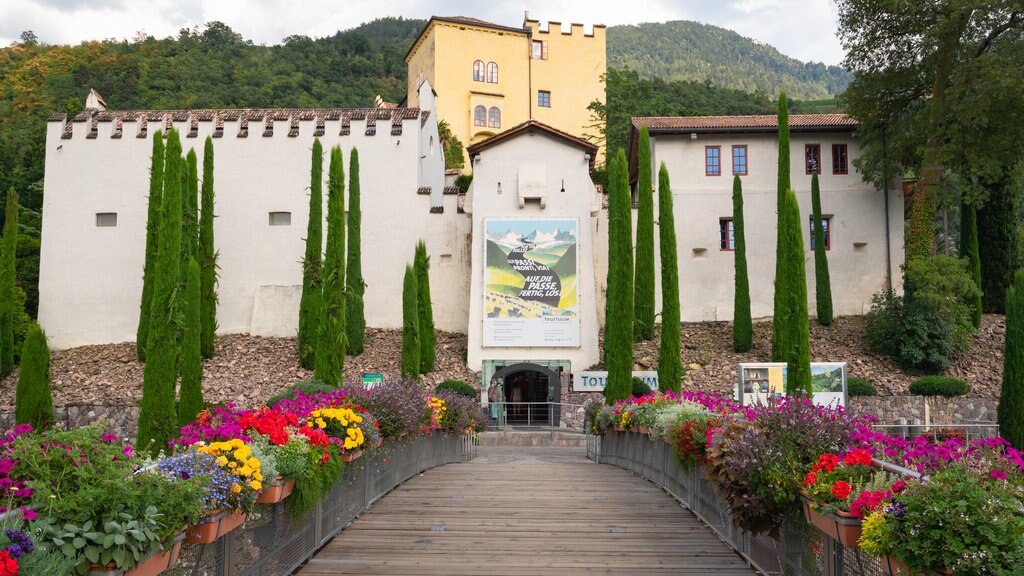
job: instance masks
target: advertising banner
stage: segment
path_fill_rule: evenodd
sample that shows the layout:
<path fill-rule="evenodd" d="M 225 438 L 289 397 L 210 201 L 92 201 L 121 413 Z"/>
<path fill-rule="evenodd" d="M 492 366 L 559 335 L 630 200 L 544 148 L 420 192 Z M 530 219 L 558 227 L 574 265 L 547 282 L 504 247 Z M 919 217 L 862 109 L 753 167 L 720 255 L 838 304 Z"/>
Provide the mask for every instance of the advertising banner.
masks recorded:
<path fill-rule="evenodd" d="M 580 347 L 579 307 L 577 286 L 578 266 L 578 219 L 505 219 L 485 218 L 483 345 L 493 347 Z"/>
<path fill-rule="evenodd" d="M 735 393 L 735 399 L 745 405 L 749 405 L 767 402 L 769 398 L 786 396 L 787 368 L 785 363 L 740 363 L 738 371 L 738 380 Z M 813 402 L 818 405 L 827 406 L 845 406 L 847 394 L 846 363 L 811 363 Z"/>
<path fill-rule="evenodd" d="M 574 392 L 602 392 L 606 389 L 608 373 L 607 371 L 582 371 L 573 373 L 573 385 L 572 387 Z M 631 376 L 642 379 L 652 390 L 658 390 L 658 373 L 655 371 L 633 371 Z"/>

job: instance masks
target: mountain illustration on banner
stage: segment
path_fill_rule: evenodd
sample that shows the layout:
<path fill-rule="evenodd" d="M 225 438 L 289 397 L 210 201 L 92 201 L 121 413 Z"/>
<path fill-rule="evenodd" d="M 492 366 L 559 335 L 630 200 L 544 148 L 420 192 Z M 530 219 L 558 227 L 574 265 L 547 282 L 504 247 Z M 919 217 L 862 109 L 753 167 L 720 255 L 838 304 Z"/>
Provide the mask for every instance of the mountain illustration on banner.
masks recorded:
<path fill-rule="evenodd" d="M 575 229 L 567 230 L 562 230 L 556 227 L 550 233 L 535 229 L 524 234 L 508 229 L 497 235 L 492 234 L 488 230 L 487 239 L 507 248 L 514 248 L 518 246 L 525 240 L 540 247 L 549 247 L 564 244 L 576 244 Z"/>

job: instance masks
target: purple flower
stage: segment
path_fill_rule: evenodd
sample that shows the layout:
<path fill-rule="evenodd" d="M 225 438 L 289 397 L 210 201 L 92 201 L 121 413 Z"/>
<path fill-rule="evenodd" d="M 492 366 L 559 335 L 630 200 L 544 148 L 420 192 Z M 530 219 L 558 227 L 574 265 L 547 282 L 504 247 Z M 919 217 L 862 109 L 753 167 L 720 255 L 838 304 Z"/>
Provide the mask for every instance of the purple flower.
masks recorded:
<path fill-rule="evenodd" d="M 1007 480 L 1007 475 L 1003 470 L 995 469 L 990 472 L 989 477 L 1000 480 Z"/>

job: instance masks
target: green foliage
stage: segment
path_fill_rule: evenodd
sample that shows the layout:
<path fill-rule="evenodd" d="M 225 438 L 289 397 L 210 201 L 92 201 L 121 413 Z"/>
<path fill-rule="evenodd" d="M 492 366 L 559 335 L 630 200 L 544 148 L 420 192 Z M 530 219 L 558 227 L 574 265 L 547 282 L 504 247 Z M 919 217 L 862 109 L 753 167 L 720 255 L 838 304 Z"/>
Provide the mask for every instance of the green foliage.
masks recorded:
<path fill-rule="evenodd" d="M 735 352 L 744 352 L 750 350 L 753 344 L 753 334 L 749 282 L 747 267 L 742 185 L 739 175 L 734 175 L 733 190 L 733 227 L 735 251 L 734 255 L 735 277 L 734 301 L 733 346 Z"/>
<path fill-rule="evenodd" d="M 640 377 L 632 377 L 631 384 L 631 397 L 637 398 L 651 393 L 652 390 L 650 386 L 645 383 Z"/>
<path fill-rule="evenodd" d="M 306 238 L 305 254 L 303 262 L 303 288 L 300 303 L 298 342 L 301 365 L 307 369 L 312 369 L 315 363 L 316 347 L 319 331 L 320 312 L 323 289 L 321 282 L 323 241 L 322 232 L 323 220 L 322 211 L 323 155 L 321 141 L 317 137 L 313 144 L 309 209 L 309 215 Z"/>
<path fill-rule="evenodd" d="M 781 93 L 778 102 L 778 157 L 777 180 L 777 233 L 775 283 L 773 314 L 772 349 L 772 361 L 785 361 L 789 346 L 782 325 L 783 319 L 780 315 L 780 309 L 784 307 L 784 300 L 788 297 L 781 287 L 785 281 L 781 280 L 784 274 L 782 254 L 785 246 L 783 240 L 784 228 L 783 224 L 784 200 L 787 192 L 791 189 L 790 178 L 790 150 L 787 97 L 785 93 Z"/>
<path fill-rule="evenodd" d="M 285 509 L 293 521 L 297 521 L 314 508 L 326 495 L 340 477 L 344 467 L 341 448 L 336 444 L 330 444 L 327 449 L 331 452 L 327 461 L 321 462 L 323 454 L 320 450 L 309 450 L 308 455 L 309 460 L 302 474 L 296 478 L 296 484 L 292 495 L 284 501 Z"/>
<path fill-rule="evenodd" d="M 783 231 L 781 238 L 783 248 L 781 274 L 776 281 L 776 290 L 782 289 L 783 301 L 782 309 L 776 308 L 776 316 L 780 317 L 785 347 L 780 349 L 787 364 L 787 394 L 811 396 L 812 392 L 810 365 L 809 325 L 804 254 L 801 221 L 796 196 L 791 190 L 785 194 L 782 223 Z"/>
<path fill-rule="evenodd" d="M 654 274 L 654 214 L 649 135 L 645 126 L 640 130 L 638 149 L 638 198 L 634 300 L 634 340 L 640 341 L 653 339 L 655 314 L 654 309 L 655 295 Z"/>
<path fill-rule="evenodd" d="M 914 303 L 927 309 L 943 319 L 952 332 L 955 353 L 965 350 L 970 346 L 970 334 L 974 332 L 970 301 L 980 294 L 968 271 L 967 261 L 940 254 L 930 256 L 909 261 L 905 268 L 905 279 L 913 288 L 912 299 Z"/>
<path fill-rule="evenodd" d="M 455 180 L 455 186 L 463 193 L 467 192 L 472 182 L 473 177 L 472 174 L 460 174 Z"/>
<path fill-rule="evenodd" d="M 811 187 L 813 220 L 814 224 L 814 244 L 816 303 L 817 322 L 825 327 L 833 323 L 833 312 L 831 288 L 823 223 L 818 176 L 816 172 L 812 177 Z"/>
<path fill-rule="evenodd" d="M 366 323 L 364 313 L 364 294 L 365 288 L 361 268 L 361 206 L 358 150 L 354 148 L 350 151 L 349 174 L 349 196 L 347 258 L 346 271 L 346 319 L 347 353 L 354 355 L 363 353 Z"/>
<path fill-rule="evenodd" d="M 628 169 L 624 151 L 620 148 L 610 166 L 608 224 L 609 246 L 606 301 L 604 349 L 604 360 L 608 375 L 608 382 L 605 392 L 606 401 L 610 404 L 629 397 L 631 388 L 633 327 L 633 269 L 630 195 L 628 183 Z"/>
<path fill-rule="evenodd" d="M 878 394 L 877 390 L 869 380 L 863 378 L 851 377 L 847 379 L 848 390 L 847 391 L 849 396 L 877 396 Z"/>
<path fill-rule="evenodd" d="M 946 319 L 924 306 L 912 300 L 906 300 L 890 289 L 873 296 L 871 309 L 866 318 L 865 340 L 870 350 L 892 357 L 903 370 L 930 372 L 941 372 L 948 368 L 950 356 L 955 348 L 953 333 Z"/>
<path fill-rule="evenodd" d="M 26 304 L 27 296 L 20 286 L 15 286 L 14 291 L 14 345 L 15 361 L 19 362 L 21 357 L 22 347 L 27 334 L 37 323 L 29 315 L 26 310 Z"/>
<path fill-rule="evenodd" d="M 136 449 L 154 452 L 168 445 L 177 432 L 175 412 L 175 384 L 178 374 L 178 353 L 176 340 L 179 324 L 179 293 L 178 289 L 180 261 L 182 221 L 181 200 L 182 167 L 181 148 L 178 131 L 172 129 L 167 138 L 164 185 L 158 238 L 150 321 L 143 379 L 143 394 L 140 404 Z"/>
<path fill-rule="evenodd" d="M 198 196 L 199 192 L 197 155 L 194 148 L 189 150 L 186 156 L 186 165 L 185 177 L 187 186 L 182 188 L 182 209 L 183 213 L 182 222 L 182 262 L 183 280 L 187 275 L 187 263 L 189 259 L 195 257 L 198 252 Z"/>
<path fill-rule="evenodd" d="M 418 317 L 418 331 L 420 347 L 420 353 L 419 360 L 420 364 L 419 373 L 423 374 L 433 371 L 435 364 L 436 348 L 436 334 L 434 328 L 429 278 L 429 257 L 427 253 L 425 244 L 422 240 L 417 243 L 414 260 L 414 270 L 417 282 Z"/>
<path fill-rule="evenodd" d="M 323 269 L 323 290 L 315 362 L 314 377 L 336 387 L 342 384 L 346 351 L 345 336 L 346 311 L 345 306 L 345 260 L 344 181 L 343 158 L 340 147 L 336 146 L 331 150 L 328 180 L 328 222 L 327 245 Z"/>
<path fill-rule="evenodd" d="M 2 243 L 0 251 L 0 373 L 4 376 L 10 374 L 14 367 L 15 353 L 14 325 L 15 319 L 16 256 L 18 236 L 18 194 L 13 190 L 9 190 L 7 197 Z"/>
<path fill-rule="evenodd" d="M 657 368 L 660 390 L 679 392 L 683 373 L 680 354 L 681 336 L 678 267 L 673 205 L 669 175 L 663 162 L 659 169 L 658 199 L 659 207 L 658 222 L 662 296 L 662 319 Z"/>
<path fill-rule="evenodd" d="M 1013 283 L 1006 293 L 1006 330 L 1001 392 L 997 412 L 997 418 L 999 425 L 999 435 L 1007 440 L 1017 449 L 1024 448 L 1024 270 L 1017 270 Z"/>
<path fill-rule="evenodd" d="M 419 299 L 417 293 L 417 287 L 418 283 L 415 271 L 412 266 L 407 264 L 403 282 L 403 326 L 402 349 L 402 375 L 406 377 L 418 377 L 421 364 L 420 359 L 421 348 L 419 331 Z"/>
<path fill-rule="evenodd" d="M 461 395 L 474 399 L 479 398 L 479 394 L 472 386 L 465 382 L 460 380 L 446 380 L 436 386 L 435 390 L 448 390 Z"/>
<path fill-rule="evenodd" d="M 181 376 L 180 399 L 178 407 L 178 425 L 184 426 L 192 422 L 205 407 L 202 389 L 203 365 L 201 351 L 201 329 L 200 270 L 196 259 L 192 256 L 187 265 L 186 282 L 184 292 L 184 333 L 181 344 Z"/>
<path fill-rule="evenodd" d="M 970 389 L 969 385 L 963 380 L 955 378 L 937 375 L 931 375 L 919 378 L 910 384 L 909 391 L 912 395 L 953 397 L 966 394 Z"/>
<path fill-rule="evenodd" d="M 201 335 L 200 340 L 202 358 L 211 358 L 215 351 L 215 337 L 217 326 L 217 261 L 219 256 L 214 246 L 214 202 L 215 198 L 214 183 L 214 152 L 212 138 L 208 136 L 205 142 L 201 196 L 201 211 L 199 225 L 199 252 L 197 257 L 200 268 L 199 282 L 201 299 L 200 308 Z"/>
<path fill-rule="evenodd" d="M 438 127 L 439 139 L 443 148 L 446 169 L 462 169 L 465 164 L 464 147 L 462 143 L 454 133 L 450 130 L 450 126 L 444 119 L 438 120 Z"/>
<path fill-rule="evenodd" d="M 1010 185 L 1005 183 L 993 192 L 984 206 L 977 210 L 978 245 L 984 248 L 980 251 L 980 264 L 982 299 L 983 311 L 1000 314 L 1005 312 L 1005 292 L 1012 282 L 1016 269 L 1020 267 L 1022 254 L 1017 228 L 1018 224 L 1017 215 L 1018 202 L 1012 191 L 1007 189 Z"/>
<path fill-rule="evenodd" d="M 152 303 L 152 297 L 155 281 L 155 270 L 157 255 L 158 234 L 161 211 L 164 163 L 164 150 L 163 135 L 161 130 L 155 130 L 153 136 L 153 145 L 151 159 L 146 245 L 142 295 L 140 307 L 140 316 L 137 330 L 136 351 L 139 361 L 145 361 L 145 349 L 148 342 L 149 325 Z"/>
<path fill-rule="evenodd" d="M 978 292 L 966 301 L 971 310 L 971 319 L 974 329 L 980 328 L 982 314 L 981 271 L 976 210 L 974 206 L 967 202 L 961 202 L 961 218 L 960 253 L 967 263 L 967 268 L 974 284 L 978 288 Z"/>
<path fill-rule="evenodd" d="M 15 420 L 17 424 L 31 424 L 36 431 L 50 427 L 55 421 L 50 380 L 50 353 L 44 332 L 39 326 L 35 324 L 26 336 L 21 356 L 22 360 L 20 368 L 16 392 Z"/>

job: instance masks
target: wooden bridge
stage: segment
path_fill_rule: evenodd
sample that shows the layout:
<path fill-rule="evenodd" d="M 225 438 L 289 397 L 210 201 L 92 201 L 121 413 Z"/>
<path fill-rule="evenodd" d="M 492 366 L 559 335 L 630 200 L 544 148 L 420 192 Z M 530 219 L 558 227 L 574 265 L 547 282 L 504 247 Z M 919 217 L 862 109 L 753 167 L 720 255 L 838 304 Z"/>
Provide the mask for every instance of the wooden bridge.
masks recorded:
<path fill-rule="evenodd" d="M 402 485 L 374 505 L 297 572 L 298 576 L 379 575 L 529 575 L 533 576 L 578 574 L 751 576 L 757 572 L 684 507 L 654 485 L 624 470 L 588 461 L 582 448 L 541 448 L 481 447 L 477 458 L 466 464 L 453 464 L 429 470 Z"/>

